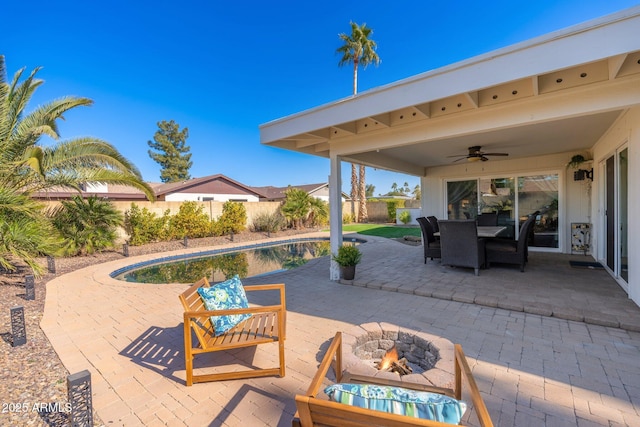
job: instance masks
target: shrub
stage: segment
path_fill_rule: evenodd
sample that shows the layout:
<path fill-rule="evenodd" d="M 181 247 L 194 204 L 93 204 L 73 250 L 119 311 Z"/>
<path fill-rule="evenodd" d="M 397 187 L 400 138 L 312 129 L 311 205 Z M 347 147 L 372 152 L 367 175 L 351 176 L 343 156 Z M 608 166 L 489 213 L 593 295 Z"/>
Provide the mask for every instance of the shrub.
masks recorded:
<path fill-rule="evenodd" d="M 401 208 L 405 206 L 405 201 L 403 200 L 391 199 L 393 200 L 386 200 L 388 215 L 388 220 L 391 222 L 395 222 L 396 218 L 396 208 Z"/>
<path fill-rule="evenodd" d="M 146 207 L 141 209 L 133 202 L 130 209 L 125 212 L 124 219 L 124 228 L 129 236 L 128 244 L 136 246 L 167 239 L 169 213 L 167 210 L 162 218 L 158 218 L 155 213 L 149 211 Z"/>
<path fill-rule="evenodd" d="M 275 211 L 273 212 L 262 212 L 257 214 L 253 217 L 252 224 L 252 230 L 258 232 L 263 232 L 274 233 L 279 231 L 284 228 L 285 221 L 280 211 Z"/>
<path fill-rule="evenodd" d="M 343 224 L 351 224 L 355 222 L 354 217 L 352 214 L 348 213 L 347 214 L 343 214 L 342 221 Z"/>
<path fill-rule="evenodd" d="M 409 211 L 402 211 L 400 214 L 399 219 L 402 223 L 406 225 L 407 224 L 412 220 L 411 215 Z"/>
<path fill-rule="evenodd" d="M 178 212 L 169 219 L 169 239 L 178 239 L 186 237 L 194 238 L 206 237 L 212 235 L 211 226 L 211 222 L 209 217 L 203 210 L 203 206 L 194 201 L 186 201 L 181 204 Z"/>
<path fill-rule="evenodd" d="M 221 234 L 238 233 L 242 231 L 246 228 L 247 218 L 246 209 L 244 205 L 237 202 L 228 201 L 224 203 L 222 213 L 215 225 L 215 229 Z"/>
<path fill-rule="evenodd" d="M 52 221 L 55 228 L 60 232 L 64 239 L 63 247 L 65 255 L 91 254 L 114 246 L 117 236 L 117 228 L 123 224 L 123 216 L 110 202 L 93 196 L 86 199 L 76 196 L 68 201 L 62 201 L 60 207 L 54 211 Z"/>

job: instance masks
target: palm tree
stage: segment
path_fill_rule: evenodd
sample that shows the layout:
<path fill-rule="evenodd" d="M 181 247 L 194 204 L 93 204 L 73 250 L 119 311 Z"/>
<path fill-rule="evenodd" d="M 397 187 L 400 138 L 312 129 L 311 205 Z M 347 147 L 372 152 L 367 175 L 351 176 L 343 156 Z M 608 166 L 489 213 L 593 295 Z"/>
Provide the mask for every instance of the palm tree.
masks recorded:
<path fill-rule="evenodd" d="M 136 166 L 125 158 L 110 143 L 91 137 L 84 137 L 61 141 L 56 122 L 67 112 L 79 106 L 90 106 L 94 102 L 87 98 L 73 97 L 63 97 L 40 106 L 28 113 L 25 110 L 36 89 L 44 82 L 35 77 L 40 68 L 36 68 L 21 82 L 25 68 L 17 71 L 10 83 L 7 78 L 4 56 L 0 55 L 0 186 L 28 195 L 33 192 L 61 186 L 79 189 L 81 184 L 89 182 L 122 184 L 138 188 L 144 192 L 150 200 L 154 199 L 153 190 L 144 182 Z M 38 143 L 44 134 L 58 142 L 52 146 L 43 146 Z"/>
<path fill-rule="evenodd" d="M 95 138 L 84 137 L 61 141 L 57 125 L 57 119 L 63 119 L 65 113 L 79 106 L 88 106 L 92 104 L 91 99 L 76 97 L 64 97 L 37 107 L 32 111 L 26 112 L 29 101 L 43 81 L 35 77 L 40 68 L 35 69 L 23 79 L 24 68 L 16 72 L 10 82 L 7 78 L 4 56 L 0 55 L 0 193 L 2 214 L 0 218 L 0 269 L 15 270 L 18 262 L 28 265 L 36 276 L 42 272 L 36 261 L 36 256 L 54 254 L 57 239 L 50 224 L 45 224 L 42 207 L 30 197 L 33 192 L 58 187 L 79 189 L 82 184 L 90 182 L 123 184 L 135 187 L 143 191 L 150 200 L 154 199 L 153 191 L 142 179 L 140 172 L 109 143 Z M 57 142 L 50 146 L 42 146 L 39 141 L 45 135 Z"/>
<path fill-rule="evenodd" d="M 353 64 L 353 95 L 357 94 L 357 80 L 358 68 L 361 64 L 365 69 L 370 64 L 379 65 L 381 61 L 376 51 L 377 46 L 376 42 L 369 38 L 374 31 L 364 23 L 360 25 L 352 21 L 350 22 L 351 28 L 351 34 L 341 33 L 338 37 L 345 43 L 337 49 L 337 53 L 342 55 L 338 65 L 343 66 L 347 64 Z M 360 182 L 357 186 L 353 184 L 358 181 L 356 174 L 356 167 L 352 163 L 352 196 L 357 193 L 359 206 L 358 213 L 358 221 L 362 222 L 367 220 L 368 216 L 366 203 L 365 165 L 359 165 L 359 178 Z"/>

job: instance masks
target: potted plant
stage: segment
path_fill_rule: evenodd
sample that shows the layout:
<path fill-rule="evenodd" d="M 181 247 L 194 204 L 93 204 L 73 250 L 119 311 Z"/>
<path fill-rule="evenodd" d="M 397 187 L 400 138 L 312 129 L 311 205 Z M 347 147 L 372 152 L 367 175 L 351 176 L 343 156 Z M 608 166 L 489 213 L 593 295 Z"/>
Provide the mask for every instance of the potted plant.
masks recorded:
<path fill-rule="evenodd" d="M 342 278 L 346 280 L 353 280 L 355 276 L 355 267 L 361 261 L 362 254 L 356 246 L 346 245 L 339 248 L 337 254 L 332 255 L 333 260 L 340 265 Z"/>

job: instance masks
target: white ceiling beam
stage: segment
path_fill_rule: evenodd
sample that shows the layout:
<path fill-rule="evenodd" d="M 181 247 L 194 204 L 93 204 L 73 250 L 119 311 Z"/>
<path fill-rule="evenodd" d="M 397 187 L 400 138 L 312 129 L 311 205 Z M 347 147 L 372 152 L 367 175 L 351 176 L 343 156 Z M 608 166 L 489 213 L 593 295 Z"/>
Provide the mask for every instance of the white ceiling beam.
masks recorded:
<path fill-rule="evenodd" d="M 622 55 L 618 55 L 614 57 L 609 58 L 608 64 L 609 68 L 609 79 L 612 80 L 616 78 L 618 74 L 628 55 L 624 54 Z"/>

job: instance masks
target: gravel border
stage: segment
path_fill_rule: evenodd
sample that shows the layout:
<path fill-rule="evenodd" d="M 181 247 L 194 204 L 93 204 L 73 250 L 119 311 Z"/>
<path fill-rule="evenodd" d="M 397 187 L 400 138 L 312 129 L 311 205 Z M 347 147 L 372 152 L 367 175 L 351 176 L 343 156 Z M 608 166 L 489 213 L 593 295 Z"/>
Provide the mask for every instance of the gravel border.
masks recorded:
<path fill-rule="evenodd" d="M 0 425 L 39 426 L 69 426 L 68 413 L 64 412 L 67 402 L 67 378 L 70 373 L 64 367 L 40 326 L 44 308 L 47 282 L 57 276 L 92 265 L 124 258 L 122 251 L 107 251 L 95 255 L 55 259 L 56 274 L 48 273 L 35 281 L 35 300 L 25 300 L 24 276 L 31 273 L 26 269 L 13 273 L 1 272 L 0 279 L 0 370 Z M 16 347 L 12 346 L 12 335 L 10 309 L 21 305 L 24 309 L 27 343 Z M 151 244 L 129 248 L 129 255 L 133 256 L 184 249 L 182 241 L 171 241 Z M 189 239 L 189 247 L 210 247 L 230 243 L 230 236 L 196 239 Z M 266 238 L 266 234 L 247 231 L 234 235 L 233 242 L 241 242 L 259 240 Z M 319 230 L 306 229 L 302 230 L 289 230 L 272 234 L 271 238 L 280 238 Z M 104 426 L 103 422 L 94 414 L 94 426 Z M 40 263 L 46 267 L 48 260 L 42 259 Z"/>

